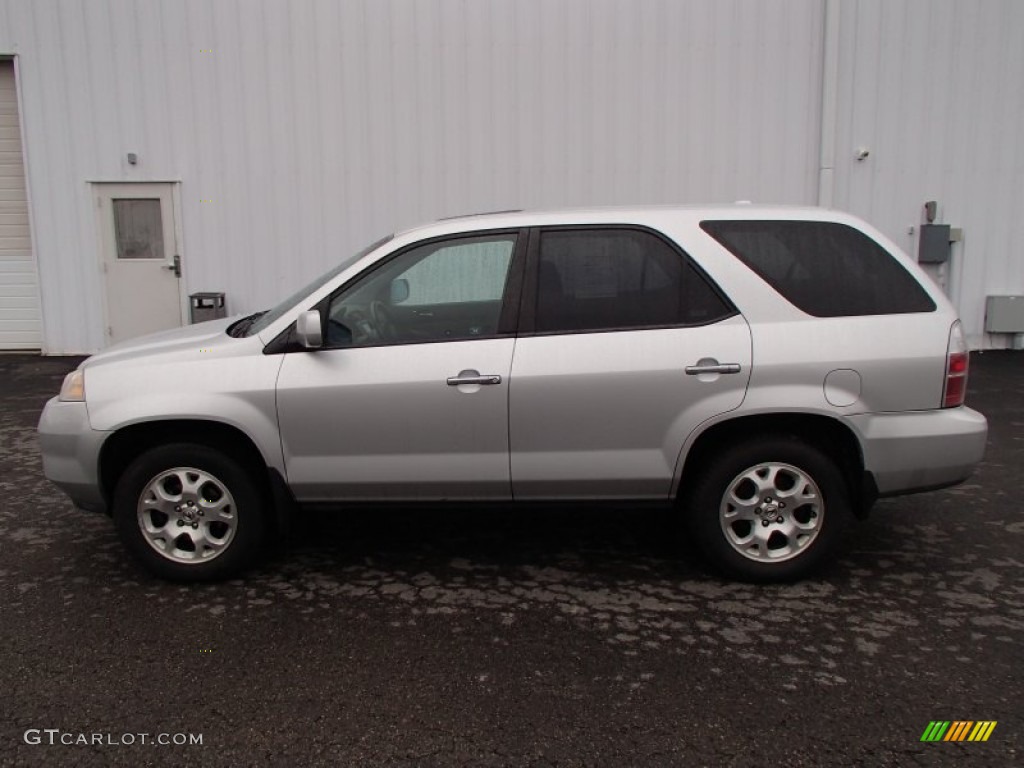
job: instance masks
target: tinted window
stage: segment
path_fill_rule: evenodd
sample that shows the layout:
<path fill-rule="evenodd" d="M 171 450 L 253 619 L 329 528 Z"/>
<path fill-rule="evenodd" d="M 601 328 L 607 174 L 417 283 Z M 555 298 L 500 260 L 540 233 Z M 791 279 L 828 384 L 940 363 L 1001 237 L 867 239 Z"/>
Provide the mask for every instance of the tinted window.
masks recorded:
<path fill-rule="evenodd" d="M 469 237 L 423 245 L 404 252 L 347 286 L 328 303 L 327 347 L 355 347 L 482 338 L 495 335 L 498 329 L 503 294 L 516 241 L 516 235 L 501 234 L 491 236 Z"/>
<path fill-rule="evenodd" d="M 806 313 L 820 317 L 850 316 L 926 312 L 935 310 L 935 304 L 911 274 L 883 248 L 863 233 L 846 225 L 827 222 L 793 221 L 703 221 L 701 227 L 729 250 L 794 305 Z"/>
<path fill-rule="evenodd" d="M 542 232 L 540 242 L 536 322 L 536 331 L 543 332 L 624 329 L 640 327 L 706 324 L 730 315 L 733 310 L 682 255 L 659 237 L 639 230 L 581 229 Z"/>

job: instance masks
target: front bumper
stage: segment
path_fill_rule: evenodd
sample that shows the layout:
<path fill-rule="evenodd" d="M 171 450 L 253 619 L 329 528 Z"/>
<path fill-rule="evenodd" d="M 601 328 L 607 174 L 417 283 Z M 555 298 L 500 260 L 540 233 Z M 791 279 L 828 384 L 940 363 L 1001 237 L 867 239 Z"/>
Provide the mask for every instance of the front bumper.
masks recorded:
<path fill-rule="evenodd" d="M 913 412 L 864 414 L 847 417 L 848 423 L 857 431 L 863 451 L 865 470 L 872 475 L 880 496 L 893 495 L 954 485 L 968 478 L 984 455 L 987 437 L 987 421 L 983 415 L 969 408 L 955 408 Z"/>
<path fill-rule="evenodd" d="M 90 425 L 85 402 L 62 402 L 55 396 L 47 402 L 39 421 L 38 430 L 45 476 L 69 496 L 75 505 L 90 510 L 102 510 L 106 508 L 99 477 L 99 455 L 101 447 L 110 432 L 93 430 Z"/>

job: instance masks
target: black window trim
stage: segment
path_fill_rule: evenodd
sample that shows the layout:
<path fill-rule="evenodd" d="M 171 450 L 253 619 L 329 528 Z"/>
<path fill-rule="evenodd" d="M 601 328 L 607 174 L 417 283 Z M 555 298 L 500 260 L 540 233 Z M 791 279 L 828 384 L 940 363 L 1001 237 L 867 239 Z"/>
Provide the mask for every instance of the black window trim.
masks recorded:
<path fill-rule="evenodd" d="M 416 241 L 400 248 L 350 278 L 324 298 L 304 311 L 315 310 L 320 311 L 324 346 L 316 350 L 309 350 L 299 344 L 294 336 L 295 326 L 293 322 L 264 347 L 263 354 L 284 354 L 298 352 L 314 352 L 444 343 L 468 342 L 515 336 L 518 323 L 529 229 L 522 227 L 504 227 L 500 228 L 458 232 L 435 236 Z M 357 282 L 369 276 L 395 259 L 413 250 L 434 244 L 469 239 L 476 239 L 502 235 L 511 235 L 516 237 L 509 266 L 496 333 L 473 338 L 441 339 L 390 342 L 351 346 L 330 346 L 326 344 L 328 308 L 333 299 Z"/>
<path fill-rule="evenodd" d="M 599 224 L 571 224 L 549 225 L 531 227 L 525 265 L 526 274 L 522 286 L 522 302 L 520 312 L 519 337 L 529 337 L 627 332 L 665 329 L 696 328 L 713 325 L 741 314 L 735 305 L 719 286 L 693 258 L 674 240 L 661 231 L 649 226 L 632 223 L 603 223 Z M 550 232 L 587 230 L 637 231 L 651 235 L 660 240 L 700 277 L 711 291 L 721 300 L 727 312 L 717 318 L 703 322 L 642 325 L 588 329 L 545 331 L 536 331 L 536 320 L 540 259 L 540 242 L 542 234 Z"/>

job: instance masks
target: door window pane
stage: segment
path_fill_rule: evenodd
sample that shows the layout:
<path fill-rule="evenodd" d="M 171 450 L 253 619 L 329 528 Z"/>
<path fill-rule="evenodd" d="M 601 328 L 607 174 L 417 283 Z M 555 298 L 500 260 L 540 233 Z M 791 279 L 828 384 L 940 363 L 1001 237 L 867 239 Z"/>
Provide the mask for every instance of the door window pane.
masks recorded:
<path fill-rule="evenodd" d="M 331 299 L 328 313 L 327 346 L 352 347 L 483 338 L 497 334 L 505 286 L 516 240 L 515 234 L 464 238 L 413 248 L 376 269 Z"/>
<path fill-rule="evenodd" d="M 537 332 L 550 332 L 616 330 L 644 327 L 708 324 L 733 314 L 732 309 L 682 255 L 657 236 L 638 230 L 593 229 L 545 232 L 541 235 L 536 320 Z"/>
<path fill-rule="evenodd" d="M 164 259 L 164 243 L 161 212 L 161 203 L 159 199 L 113 199 L 113 210 L 117 259 Z"/>
<path fill-rule="evenodd" d="M 486 301 L 500 301 L 504 288 L 505 280 L 515 238 L 503 240 L 476 241 L 445 246 L 413 265 L 398 277 L 408 282 L 409 295 L 402 304 L 408 306 L 419 306 Z"/>

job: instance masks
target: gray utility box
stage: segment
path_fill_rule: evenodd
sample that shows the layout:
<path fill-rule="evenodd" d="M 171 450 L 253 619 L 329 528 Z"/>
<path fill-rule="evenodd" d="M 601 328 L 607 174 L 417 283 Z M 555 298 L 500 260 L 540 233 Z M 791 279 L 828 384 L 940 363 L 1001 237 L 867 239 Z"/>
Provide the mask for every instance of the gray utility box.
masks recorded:
<path fill-rule="evenodd" d="M 198 292 L 190 295 L 190 322 L 194 323 L 226 317 L 225 292 Z"/>
<path fill-rule="evenodd" d="M 950 257 L 951 229 L 950 225 L 930 224 L 925 224 L 920 227 L 918 262 L 925 264 L 941 264 L 947 262 Z"/>
<path fill-rule="evenodd" d="M 1008 295 L 1006 296 L 988 296 L 986 302 L 985 325 L 985 331 L 992 333 L 1024 333 L 1024 296 L 1016 295 Z"/>

